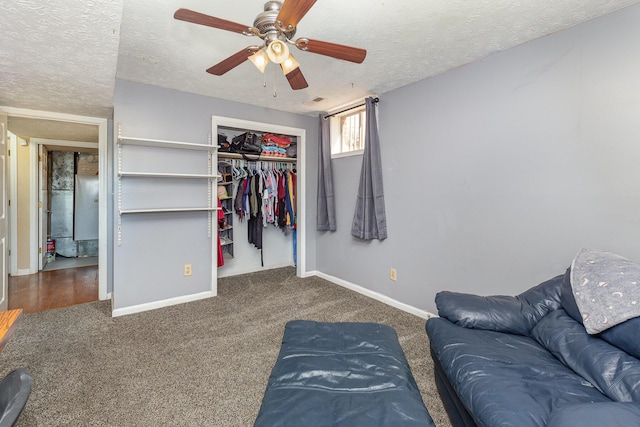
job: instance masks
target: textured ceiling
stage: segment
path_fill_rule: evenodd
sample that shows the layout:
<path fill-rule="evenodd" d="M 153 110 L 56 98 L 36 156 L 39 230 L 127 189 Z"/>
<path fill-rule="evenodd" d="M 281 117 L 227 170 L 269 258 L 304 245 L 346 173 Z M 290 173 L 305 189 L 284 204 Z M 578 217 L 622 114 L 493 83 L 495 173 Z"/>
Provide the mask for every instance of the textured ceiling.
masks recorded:
<path fill-rule="evenodd" d="M 306 37 L 364 48 L 369 52 L 363 64 L 355 64 L 292 49 L 309 84 L 307 89 L 292 92 L 283 76 L 270 66 L 265 74 L 268 87 L 263 88 L 263 77 L 248 61 L 219 78 L 206 73 L 207 68 L 245 47 L 260 41 L 256 38 L 175 20 L 172 15 L 180 6 L 250 26 L 263 7 L 264 0 L 47 0 L 1 0 L 0 24 L 3 34 L 0 40 L 0 105 L 111 118 L 115 78 L 305 114 L 330 110 L 371 94 L 377 95 L 477 60 L 493 53 L 566 28 L 640 1 L 636 0 L 541 0 L 525 2 L 510 0 L 473 1 L 461 0 L 320 0 L 299 23 L 296 37 Z M 310 101 L 317 97 L 326 98 L 320 103 Z M 275 78 L 277 97 L 272 97 Z"/>
<path fill-rule="evenodd" d="M 123 0 L 0 0 L 0 78 L 0 105 L 99 117 L 108 117 L 112 116 L 114 84 L 117 63 Z"/>

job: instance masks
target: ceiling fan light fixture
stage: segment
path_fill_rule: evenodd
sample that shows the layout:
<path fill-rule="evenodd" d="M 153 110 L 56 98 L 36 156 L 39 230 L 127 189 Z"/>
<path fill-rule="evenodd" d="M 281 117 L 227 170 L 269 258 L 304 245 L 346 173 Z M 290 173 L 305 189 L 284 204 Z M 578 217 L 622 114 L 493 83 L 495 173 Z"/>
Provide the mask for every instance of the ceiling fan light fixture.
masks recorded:
<path fill-rule="evenodd" d="M 362 63 L 366 56 L 367 50 L 329 42 L 304 38 L 294 39 L 298 23 L 318 0 L 266 0 L 264 11 L 258 14 L 252 27 L 224 19 L 183 8 L 178 9 L 174 14 L 174 19 L 227 31 L 260 38 L 262 42 L 260 46 L 250 46 L 237 52 L 206 70 L 210 74 L 221 76 L 249 59 L 264 76 L 269 61 L 280 65 L 292 90 L 298 90 L 307 88 L 308 84 L 297 62 L 290 53 L 290 45 L 294 45 L 297 49 L 355 63 Z"/>
<path fill-rule="evenodd" d="M 289 50 L 286 44 L 279 40 L 274 40 L 269 43 L 266 49 L 269 58 L 273 63 L 281 64 L 288 59 L 290 55 Z"/>
<path fill-rule="evenodd" d="M 261 73 L 264 73 L 267 66 L 269 62 L 269 57 L 267 53 L 262 49 L 260 49 L 254 54 L 248 57 L 248 58 L 256 67 Z"/>
<path fill-rule="evenodd" d="M 285 75 L 289 74 L 289 73 L 297 68 L 299 68 L 300 64 L 298 62 L 293 56 L 293 55 L 289 54 L 288 58 L 283 62 L 280 64 Z"/>

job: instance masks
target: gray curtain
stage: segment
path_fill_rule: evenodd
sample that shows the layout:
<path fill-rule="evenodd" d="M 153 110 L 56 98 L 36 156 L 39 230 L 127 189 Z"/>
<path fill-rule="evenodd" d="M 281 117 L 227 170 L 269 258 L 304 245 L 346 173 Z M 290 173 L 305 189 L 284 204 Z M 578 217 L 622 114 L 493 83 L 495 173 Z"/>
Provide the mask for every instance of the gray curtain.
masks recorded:
<path fill-rule="evenodd" d="M 363 240 L 370 240 L 375 239 L 384 240 L 387 236 L 386 217 L 384 199 L 382 171 L 375 103 L 370 96 L 366 101 L 366 115 L 365 146 L 356 206 L 352 226 L 352 235 Z"/>
<path fill-rule="evenodd" d="M 320 114 L 319 119 L 320 132 L 318 166 L 317 216 L 317 230 L 322 231 L 336 231 L 335 201 L 333 187 L 331 156 L 330 125 L 330 121 L 324 118 Z"/>

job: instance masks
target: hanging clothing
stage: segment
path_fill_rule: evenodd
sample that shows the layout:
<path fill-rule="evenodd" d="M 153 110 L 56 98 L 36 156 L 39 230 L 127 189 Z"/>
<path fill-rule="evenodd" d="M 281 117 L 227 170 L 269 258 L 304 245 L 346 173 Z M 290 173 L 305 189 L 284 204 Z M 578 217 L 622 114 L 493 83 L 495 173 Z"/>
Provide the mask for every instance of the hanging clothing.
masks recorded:
<path fill-rule="evenodd" d="M 248 176 L 245 181 L 243 189 L 243 195 L 242 208 L 243 216 L 248 218 L 250 214 L 249 192 L 250 190 L 251 176 Z"/>
<path fill-rule="evenodd" d="M 296 227 L 295 226 L 295 175 L 292 171 L 288 171 L 287 174 L 285 196 L 286 211 L 287 215 L 286 221 L 286 225 L 292 228 Z"/>
<path fill-rule="evenodd" d="M 283 172 L 279 177 L 278 186 L 277 200 L 278 206 L 278 219 L 277 224 L 281 229 L 285 229 L 286 225 L 286 218 L 287 214 L 286 209 L 286 181 L 287 183 L 286 173 Z"/>
<path fill-rule="evenodd" d="M 262 249 L 262 232 L 263 228 L 262 213 L 262 204 L 258 205 L 258 200 L 261 200 L 262 197 L 260 192 L 262 184 L 261 181 L 261 175 L 258 173 L 254 173 L 251 177 L 249 192 L 250 206 L 250 213 L 248 223 L 248 241 L 258 249 Z"/>
<path fill-rule="evenodd" d="M 265 228 L 269 224 L 273 224 L 275 220 L 275 209 L 274 205 L 275 197 L 275 193 L 277 190 L 277 185 L 273 171 L 267 170 L 263 171 L 264 183 L 262 195 L 262 202 L 263 224 Z"/>
<path fill-rule="evenodd" d="M 243 199 L 246 183 L 246 178 L 239 178 L 239 180 L 234 199 L 234 210 L 238 217 L 241 222 L 244 217 L 244 213 L 242 205 Z"/>
<path fill-rule="evenodd" d="M 288 236 L 296 227 L 296 184 L 297 177 L 295 171 L 290 169 L 291 165 L 287 165 L 287 170 L 275 170 L 275 163 L 267 163 L 266 168 L 263 162 L 256 162 L 255 167 L 251 167 L 252 161 L 241 169 L 238 165 L 245 164 L 242 160 L 237 161 L 232 160 L 234 167 L 234 181 L 238 179 L 238 185 L 234 187 L 235 191 L 233 208 L 240 221 L 247 218 L 247 238 L 249 243 L 261 251 L 261 260 L 263 265 L 263 230 L 270 225 L 278 227 Z M 296 234 L 293 234 L 293 251 L 294 265 L 297 264 Z"/>

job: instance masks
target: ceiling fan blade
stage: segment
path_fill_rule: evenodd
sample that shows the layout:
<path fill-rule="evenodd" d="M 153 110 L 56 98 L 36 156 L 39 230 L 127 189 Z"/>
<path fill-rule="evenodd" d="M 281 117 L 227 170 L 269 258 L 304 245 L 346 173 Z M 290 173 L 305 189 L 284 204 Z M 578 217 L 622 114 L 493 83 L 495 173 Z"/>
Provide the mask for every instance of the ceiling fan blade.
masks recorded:
<path fill-rule="evenodd" d="M 302 38 L 296 40 L 295 44 L 301 50 L 323 55 L 339 59 L 356 63 L 362 63 L 366 57 L 367 51 L 364 49 L 322 41 Z"/>
<path fill-rule="evenodd" d="M 251 47 L 248 47 L 236 53 L 215 65 L 206 70 L 209 73 L 214 75 L 221 76 L 232 69 L 238 66 L 247 60 L 249 56 L 255 53 L 259 49 Z"/>
<path fill-rule="evenodd" d="M 220 29 L 243 34 L 252 33 L 249 31 L 249 27 L 241 24 L 211 16 L 187 9 L 181 8 L 174 13 L 174 18 L 180 20 L 193 23 Z"/>
<path fill-rule="evenodd" d="M 315 4 L 316 0 L 285 0 L 276 19 L 281 22 L 284 29 L 288 27 L 296 27 L 299 21 L 304 17 L 311 7 Z"/>
<path fill-rule="evenodd" d="M 293 90 L 298 90 L 303 89 L 308 87 L 308 84 L 306 80 L 299 67 L 286 74 L 286 77 L 290 85 Z"/>

